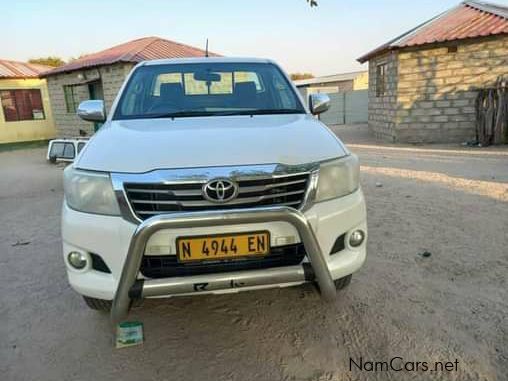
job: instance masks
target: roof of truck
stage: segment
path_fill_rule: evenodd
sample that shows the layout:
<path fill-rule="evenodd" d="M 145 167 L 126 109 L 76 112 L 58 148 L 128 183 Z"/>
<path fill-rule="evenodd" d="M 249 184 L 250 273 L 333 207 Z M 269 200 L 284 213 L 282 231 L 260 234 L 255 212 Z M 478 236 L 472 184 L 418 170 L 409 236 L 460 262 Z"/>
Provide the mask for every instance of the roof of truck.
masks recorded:
<path fill-rule="evenodd" d="M 172 64 L 195 63 L 211 63 L 209 62 L 218 63 L 273 63 L 273 61 L 269 59 L 263 58 L 241 57 L 186 57 L 188 58 L 165 59 L 161 59 L 146 61 L 140 65 L 153 65 Z"/>

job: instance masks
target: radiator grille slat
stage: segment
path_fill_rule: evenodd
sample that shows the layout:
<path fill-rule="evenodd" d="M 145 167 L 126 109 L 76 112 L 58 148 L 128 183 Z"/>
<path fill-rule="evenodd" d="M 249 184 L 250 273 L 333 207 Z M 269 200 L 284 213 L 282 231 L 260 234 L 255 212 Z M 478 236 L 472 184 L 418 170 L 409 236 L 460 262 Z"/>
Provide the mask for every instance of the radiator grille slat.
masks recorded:
<path fill-rule="evenodd" d="M 201 181 L 180 183 L 124 183 L 124 187 L 127 197 L 134 212 L 142 220 L 158 214 L 186 211 L 192 211 L 245 208 L 252 208 L 266 206 L 284 205 L 299 208 L 304 200 L 309 180 L 309 173 L 298 173 L 289 175 L 259 178 L 249 178 L 236 181 L 239 187 L 237 198 L 225 203 L 215 203 L 203 198 L 202 189 L 205 182 Z"/>

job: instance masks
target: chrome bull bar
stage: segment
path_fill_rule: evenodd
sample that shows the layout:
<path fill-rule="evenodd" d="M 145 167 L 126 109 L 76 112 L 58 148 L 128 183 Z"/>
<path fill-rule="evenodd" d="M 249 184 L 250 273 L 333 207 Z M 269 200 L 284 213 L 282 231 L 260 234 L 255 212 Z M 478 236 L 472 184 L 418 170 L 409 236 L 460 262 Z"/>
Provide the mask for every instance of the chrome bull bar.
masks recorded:
<path fill-rule="evenodd" d="M 157 231 L 162 229 L 187 228 L 232 225 L 251 223 L 264 223 L 276 221 L 283 221 L 292 224 L 296 229 L 305 248 L 313 272 L 323 298 L 328 301 L 333 300 L 336 295 L 335 285 L 327 266 L 325 258 L 310 224 L 304 215 L 296 209 L 282 206 L 251 209 L 211 211 L 165 214 L 154 216 L 142 222 L 133 234 L 111 309 L 111 319 L 114 324 L 124 321 L 127 316 L 134 294 L 140 296 L 152 296 L 187 293 L 194 287 L 194 291 L 200 291 L 199 284 L 204 284 L 210 275 L 200 275 L 183 278 L 149 279 L 137 283 L 137 278 L 146 245 L 150 237 Z M 250 285 L 266 285 L 278 283 L 290 283 L 306 280 L 305 275 L 306 269 L 302 266 L 289 266 L 280 268 L 238 272 L 224 273 L 224 278 L 215 281 L 207 290 L 220 289 L 228 282 L 241 282 Z"/>

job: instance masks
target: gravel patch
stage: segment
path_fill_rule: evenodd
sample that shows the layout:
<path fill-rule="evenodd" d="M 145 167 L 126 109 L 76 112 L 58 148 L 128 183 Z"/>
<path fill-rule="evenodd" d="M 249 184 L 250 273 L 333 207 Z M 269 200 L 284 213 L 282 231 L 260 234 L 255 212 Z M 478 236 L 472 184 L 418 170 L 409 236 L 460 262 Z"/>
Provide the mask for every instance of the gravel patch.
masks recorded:
<path fill-rule="evenodd" d="M 143 321 L 146 341 L 142 346 L 114 350 L 108 316 L 89 310 L 67 283 L 61 251 L 59 216 L 63 192 L 61 182 L 62 168 L 45 162 L 43 148 L 0 153 L 0 317 L 0 371 L 5 380 L 273 380 L 508 380 L 508 203 L 506 196 L 508 181 L 508 157 L 505 150 L 475 150 L 473 155 L 459 147 L 425 146 L 414 150 L 409 146 L 380 145 L 370 140 L 364 126 L 333 127 L 359 156 L 363 167 L 361 181 L 367 199 L 369 227 L 368 257 L 365 266 L 353 276 L 352 284 L 331 304 L 323 303 L 311 286 L 226 295 L 146 301 L 130 317 Z M 457 361 L 457 369 L 450 371 L 368 371 L 368 362 L 389 361 L 398 356 L 409 362 Z M 364 370 L 350 369 L 350 360 L 367 362 Z"/>

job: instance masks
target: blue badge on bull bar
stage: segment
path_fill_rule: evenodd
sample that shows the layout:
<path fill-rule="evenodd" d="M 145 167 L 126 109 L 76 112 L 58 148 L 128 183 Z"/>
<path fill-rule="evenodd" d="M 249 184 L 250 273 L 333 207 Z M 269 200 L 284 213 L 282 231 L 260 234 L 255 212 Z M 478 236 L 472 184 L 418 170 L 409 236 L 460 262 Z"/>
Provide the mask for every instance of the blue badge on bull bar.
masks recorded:
<path fill-rule="evenodd" d="M 117 325 L 116 334 L 116 348 L 121 348 L 138 345 L 143 343 L 143 323 L 139 322 L 123 322 Z"/>

